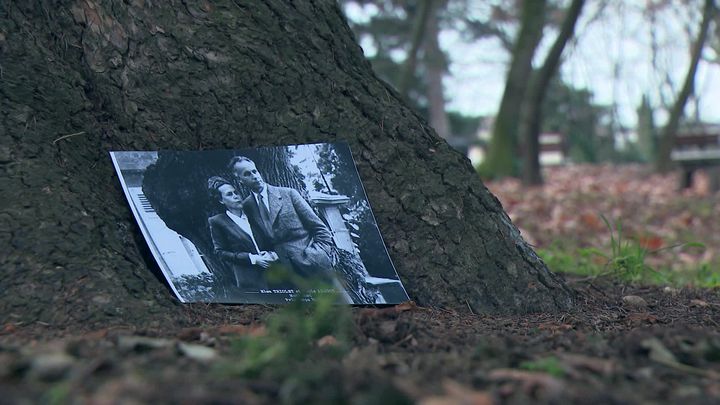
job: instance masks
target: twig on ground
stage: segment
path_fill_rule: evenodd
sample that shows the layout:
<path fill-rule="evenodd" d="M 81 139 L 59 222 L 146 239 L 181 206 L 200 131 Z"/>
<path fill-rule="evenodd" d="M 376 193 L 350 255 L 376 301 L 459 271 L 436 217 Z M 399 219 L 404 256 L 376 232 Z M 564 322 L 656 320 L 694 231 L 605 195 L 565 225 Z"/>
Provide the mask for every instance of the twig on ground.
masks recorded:
<path fill-rule="evenodd" d="M 57 138 L 51 143 L 56 144 L 57 144 L 58 141 L 66 139 L 72 137 L 81 135 L 87 133 L 84 131 L 80 131 L 80 132 L 64 135 Z"/>

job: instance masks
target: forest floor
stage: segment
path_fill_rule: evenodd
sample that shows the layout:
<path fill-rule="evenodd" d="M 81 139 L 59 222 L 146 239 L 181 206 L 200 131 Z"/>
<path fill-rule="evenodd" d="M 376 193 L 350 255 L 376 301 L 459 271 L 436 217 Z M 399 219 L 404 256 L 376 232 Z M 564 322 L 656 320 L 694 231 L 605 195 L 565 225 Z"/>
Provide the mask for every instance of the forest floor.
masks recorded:
<path fill-rule="evenodd" d="M 719 196 L 703 189 L 703 182 L 688 192 L 677 193 L 673 176 L 648 176 L 642 167 L 572 167 L 550 170 L 545 188 L 524 189 L 512 180 L 488 184 L 530 241 L 561 271 L 580 270 L 581 275 L 565 274 L 568 283 L 577 293 L 577 305 L 568 313 L 490 316 L 405 304 L 381 309 L 340 307 L 317 301 L 311 308 L 291 306 L 280 308 L 265 306 L 187 305 L 176 328 L 158 327 L 67 325 L 60 329 L 44 324 L 0 324 L 0 403 L 358 403 L 488 404 L 497 403 L 720 403 L 720 291 L 717 287 Z M 616 221 L 623 223 L 620 233 L 626 242 L 617 243 Z"/>

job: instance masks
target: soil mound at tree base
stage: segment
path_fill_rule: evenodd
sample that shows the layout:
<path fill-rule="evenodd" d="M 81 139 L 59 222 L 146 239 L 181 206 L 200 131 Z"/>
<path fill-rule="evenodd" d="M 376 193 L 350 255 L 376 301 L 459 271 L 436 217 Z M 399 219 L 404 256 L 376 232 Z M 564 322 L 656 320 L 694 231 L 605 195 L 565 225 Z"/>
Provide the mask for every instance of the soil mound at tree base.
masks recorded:
<path fill-rule="evenodd" d="M 183 308 L 188 319 L 195 319 L 194 325 L 180 324 L 176 327 L 138 329 L 132 326 L 88 330 L 78 325 L 63 330 L 40 324 L 4 324 L 0 337 L 0 388 L 8 402 L 79 399 L 89 401 L 135 400 L 139 402 L 173 401 L 271 403 L 281 400 L 291 403 L 313 402 L 414 401 L 441 399 L 448 401 L 474 400 L 547 403 L 720 401 L 720 291 L 714 290 L 671 289 L 625 286 L 602 280 L 591 282 L 569 280 L 582 298 L 577 308 L 565 313 L 516 316 L 485 316 L 404 305 L 397 308 L 353 310 L 353 333 L 343 349 L 334 337 L 323 336 L 306 356 L 289 358 L 282 368 L 261 367 L 254 373 L 239 373 L 227 365 L 243 361 L 238 352 L 238 343 L 249 336 L 262 336 L 266 326 L 262 320 L 274 310 L 264 306 L 191 305 Z M 622 298 L 633 294 L 648 302 L 644 308 L 628 306 Z"/>

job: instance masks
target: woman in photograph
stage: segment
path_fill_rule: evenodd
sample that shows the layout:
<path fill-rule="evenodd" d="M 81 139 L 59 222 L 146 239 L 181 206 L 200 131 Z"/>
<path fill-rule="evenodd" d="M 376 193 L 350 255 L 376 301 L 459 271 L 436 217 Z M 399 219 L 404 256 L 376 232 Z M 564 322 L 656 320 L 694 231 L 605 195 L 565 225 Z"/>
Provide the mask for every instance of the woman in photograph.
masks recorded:
<path fill-rule="evenodd" d="M 245 292 L 259 292 L 268 288 L 265 271 L 278 258 L 275 252 L 264 250 L 268 243 L 264 238 L 262 233 L 251 224 L 243 210 L 242 199 L 233 185 L 227 180 L 218 176 L 214 176 L 208 179 L 208 189 L 212 198 L 225 207 L 225 212 L 209 218 L 209 225 L 215 253 L 232 271 L 235 277 L 236 286 Z"/>

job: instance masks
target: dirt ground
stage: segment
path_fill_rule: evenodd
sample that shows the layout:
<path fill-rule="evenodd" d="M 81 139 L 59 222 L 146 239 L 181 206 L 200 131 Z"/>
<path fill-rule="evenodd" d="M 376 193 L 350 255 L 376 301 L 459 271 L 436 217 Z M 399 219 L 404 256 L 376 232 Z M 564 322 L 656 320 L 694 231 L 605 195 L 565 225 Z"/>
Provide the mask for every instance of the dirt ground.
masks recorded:
<path fill-rule="evenodd" d="M 556 403 L 720 403 L 720 290 L 667 289 L 659 287 L 627 287 L 608 280 L 568 280 L 578 294 L 578 305 L 572 312 L 518 316 L 484 316 L 409 305 L 382 309 L 354 308 L 351 331 L 345 350 L 329 350 L 340 344 L 328 336 L 316 340 L 307 353 L 274 367 L 282 369 L 241 374 L 226 371 L 229 363 L 242 361 L 234 347 L 238 338 L 250 335 L 264 336 L 262 321 L 274 308 L 259 306 L 190 305 L 187 316 L 197 318 L 197 327 L 164 330 L 124 328 L 86 330 L 80 325 L 56 332 L 43 325 L 4 325 L 0 339 L 0 403 L 148 403 L 157 401 L 177 403 L 423 403 L 427 404 Z"/>
<path fill-rule="evenodd" d="M 176 327 L 139 327 L 115 321 L 116 326 L 79 324 L 75 325 L 23 324 L 10 320 L 0 327 L 0 403 L 329 403 L 377 404 L 382 403 L 464 404 L 525 403 L 720 403 L 720 289 L 625 285 L 611 279 L 564 276 L 576 293 L 576 307 L 568 313 L 491 316 L 404 304 L 396 307 L 339 309 L 328 312 L 322 321 L 302 311 L 293 312 L 280 327 L 272 326 L 284 309 L 268 306 L 186 305 Z M 549 172 L 547 187 L 527 190 L 510 180 L 489 185 L 527 237 L 543 249 L 558 239 L 601 248 L 610 236 L 597 214 L 622 219 L 629 236 L 644 237 L 649 249 L 698 239 L 707 246 L 699 251 L 663 251 L 653 260 L 677 268 L 717 262 L 718 196 L 699 188 L 680 193 L 673 191 L 675 177 L 647 176 L 641 167 L 577 167 Z M 334 318 L 348 318 L 341 328 Z"/>

